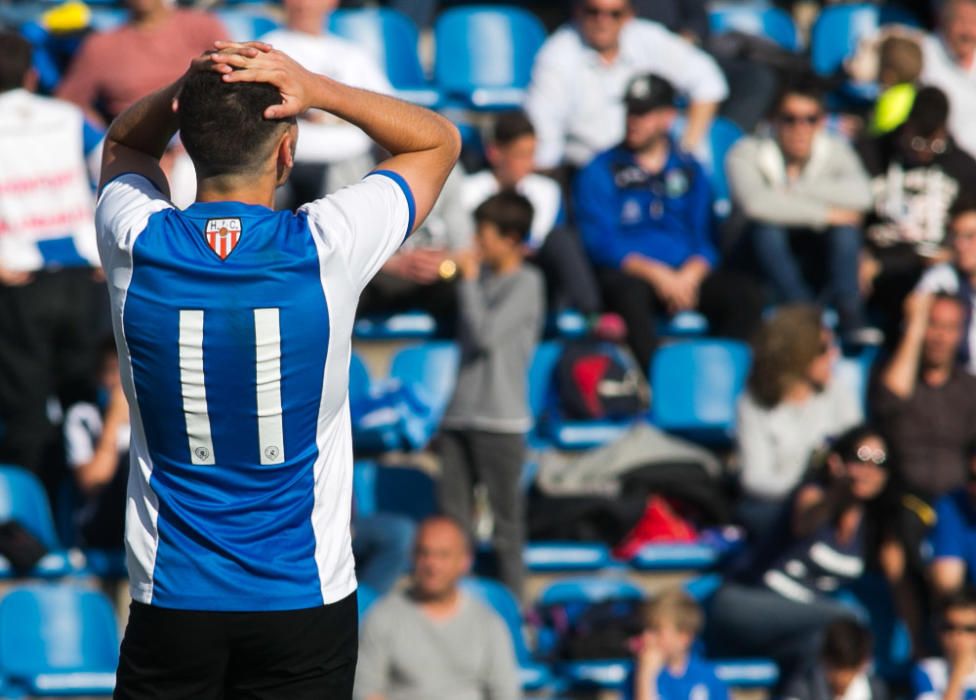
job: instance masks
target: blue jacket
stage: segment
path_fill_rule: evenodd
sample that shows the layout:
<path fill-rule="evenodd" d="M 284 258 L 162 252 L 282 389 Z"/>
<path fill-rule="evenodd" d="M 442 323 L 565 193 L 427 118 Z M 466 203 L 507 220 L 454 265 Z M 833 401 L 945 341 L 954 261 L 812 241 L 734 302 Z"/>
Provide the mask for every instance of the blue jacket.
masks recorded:
<path fill-rule="evenodd" d="M 718 256 L 713 237 L 712 198 L 709 182 L 702 168 L 692 156 L 682 152 L 672 143 L 668 159 L 660 174 L 651 175 L 638 166 L 631 151 L 620 145 L 599 155 L 579 173 L 574 184 L 574 207 L 584 246 L 591 261 L 598 267 L 619 268 L 627 254 L 638 253 L 675 268 L 679 267 L 691 257 L 700 256 L 714 266 Z"/>

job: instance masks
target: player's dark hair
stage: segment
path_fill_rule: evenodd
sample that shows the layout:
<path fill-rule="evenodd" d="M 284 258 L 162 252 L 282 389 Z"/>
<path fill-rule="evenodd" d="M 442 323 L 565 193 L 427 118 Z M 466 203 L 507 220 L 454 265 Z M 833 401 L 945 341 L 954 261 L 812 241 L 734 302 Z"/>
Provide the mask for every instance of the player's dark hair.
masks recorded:
<path fill-rule="evenodd" d="M 960 609 L 976 609 L 976 590 L 971 585 L 967 585 L 960 589 L 943 597 L 940 602 L 940 608 L 943 615 L 949 610 Z"/>
<path fill-rule="evenodd" d="M 496 118 L 492 134 L 492 141 L 499 146 L 505 146 L 525 136 L 535 136 L 534 126 L 525 112 L 521 110 L 511 110 L 499 114 Z"/>
<path fill-rule="evenodd" d="M 824 639 L 821 651 L 821 659 L 825 665 L 838 669 L 851 669 L 860 667 L 872 657 L 873 637 L 871 631 L 861 623 L 851 618 L 843 618 L 830 623 L 824 632 Z"/>
<path fill-rule="evenodd" d="M 780 90 L 772 106 L 772 116 L 778 115 L 781 111 L 784 103 L 790 97 L 799 96 L 816 102 L 822 111 L 824 109 L 826 96 L 826 87 L 823 79 L 811 73 L 802 73 L 786 81 Z"/>
<path fill-rule="evenodd" d="M 270 84 L 244 82 L 226 83 L 218 72 L 202 71 L 190 75 L 184 83 L 179 99 L 179 116 L 181 139 L 199 174 L 207 176 L 232 175 L 245 173 L 266 159 L 274 139 L 292 120 L 268 120 L 263 115 L 267 107 L 281 103 L 281 97 L 277 89 Z"/>
<path fill-rule="evenodd" d="M 946 127 L 950 108 L 948 98 L 942 90 L 933 86 L 928 86 L 920 89 L 916 96 L 906 123 L 916 134 L 923 136 L 931 136 Z"/>
<path fill-rule="evenodd" d="M 32 59 L 32 48 L 30 43 L 24 38 L 15 32 L 6 30 L 0 30 L 0 93 L 22 87 L 26 76 L 31 67 Z"/>
<path fill-rule="evenodd" d="M 532 224 L 534 214 L 532 206 L 528 199 L 513 190 L 503 190 L 484 201 L 474 212 L 474 218 L 477 223 L 489 223 L 494 225 L 498 228 L 501 235 L 523 242 L 528 239 Z"/>

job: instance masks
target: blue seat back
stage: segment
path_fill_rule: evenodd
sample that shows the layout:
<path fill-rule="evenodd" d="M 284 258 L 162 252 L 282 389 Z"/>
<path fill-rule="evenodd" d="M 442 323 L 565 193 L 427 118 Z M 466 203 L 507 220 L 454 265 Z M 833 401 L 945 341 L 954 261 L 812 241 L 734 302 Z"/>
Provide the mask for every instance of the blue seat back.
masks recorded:
<path fill-rule="evenodd" d="M 483 578 L 467 578 L 462 583 L 462 587 L 493 609 L 504 621 L 511 635 L 517 659 L 521 665 L 531 661 L 531 655 L 525 640 L 522 627 L 522 618 L 517 601 L 513 595 L 504 585 L 497 581 Z"/>
<path fill-rule="evenodd" d="M 50 551 L 61 548 L 56 532 L 49 502 L 43 486 L 36 476 L 21 468 L 9 465 L 0 465 L 0 522 L 7 520 L 16 520 L 39 539 Z"/>
<path fill-rule="evenodd" d="M 363 623 L 370 609 L 379 599 L 380 595 L 375 589 L 368 585 L 360 582 L 357 589 L 357 602 L 359 621 L 360 625 Z"/>
<path fill-rule="evenodd" d="M 341 9 L 332 13 L 329 19 L 329 30 L 337 35 L 356 43 L 374 58 L 379 66 L 383 68 L 394 87 L 401 88 L 417 87 L 426 84 L 426 79 L 418 55 L 418 30 L 409 17 L 394 9 L 381 8 Z"/>
<path fill-rule="evenodd" d="M 241 42 L 254 40 L 280 27 L 279 23 L 270 17 L 259 12 L 240 8 L 220 8 L 215 11 L 216 15 L 226 28 L 232 40 Z"/>
<path fill-rule="evenodd" d="M 370 460 L 357 460 L 354 467 L 353 478 L 353 487 L 357 513 L 363 516 L 371 515 L 380 512 L 404 515 L 418 522 L 438 512 L 436 484 L 433 478 L 422 470 L 410 467 L 382 466 Z"/>
<path fill-rule="evenodd" d="M 439 16 L 434 27 L 436 47 L 434 70 L 435 82 L 446 91 L 464 93 L 479 87 L 496 88 L 524 88 L 528 85 L 535 56 L 547 36 L 540 19 L 528 11 L 516 6 L 487 6 L 471 5 L 451 8 Z"/>
<path fill-rule="evenodd" d="M 733 5 L 716 8 L 709 12 L 709 25 L 712 32 L 716 34 L 731 31 L 737 31 L 747 34 L 764 37 L 773 41 L 789 51 L 797 51 L 799 47 L 796 28 L 790 15 L 780 8 L 749 5 Z"/>
<path fill-rule="evenodd" d="M 731 437 L 735 422 L 736 403 L 749 371 L 751 352 L 747 345 L 739 341 L 716 339 L 702 339 L 675 343 L 658 349 L 652 361 L 650 371 L 652 395 L 651 421 L 661 429 L 693 433 L 723 433 Z"/>
<path fill-rule="evenodd" d="M 582 577 L 578 578 L 569 578 L 557 581 L 546 587 L 540 594 L 538 604 L 542 606 L 576 602 L 593 604 L 612 599 L 642 599 L 646 596 L 644 590 L 635 583 L 627 579 L 618 577 Z"/>
<path fill-rule="evenodd" d="M 390 377 L 412 385 L 424 401 L 432 410 L 432 418 L 438 423 L 452 396 L 456 381 L 459 363 L 459 350 L 453 342 L 435 341 L 407 347 L 397 352 L 392 359 L 390 369 Z"/>
<path fill-rule="evenodd" d="M 730 192 L 725 165 L 727 154 L 744 133 L 738 125 L 731 121 L 722 117 L 717 117 L 712 122 L 705 147 L 695 154 L 707 174 L 712 191 L 713 207 L 716 215 L 724 218 L 731 210 Z M 688 124 L 684 117 L 680 117 L 673 123 L 672 132 L 675 138 L 679 138 Z"/>
<path fill-rule="evenodd" d="M 40 674 L 61 672 L 114 673 L 118 659 L 119 642 L 117 624 L 111 604 L 102 593 L 69 585 L 37 585 L 14 589 L 0 601 L 0 669 L 6 677 L 29 678 Z"/>
<path fill-rule="evenodd" d="M 368 395 L 371 385 L 371 379 L 367 368 L 364 362 L 357 354 L 353 353 L 350 358 L 349 379 L 349 399 L 351 403 L 364 399 Z"/>
<path fill-rule="evenodd" d="M 563 348 L 562 344 L 557 341 L 545 341 L 538 345 L 529 367 L 528 388 L 528 402 L 531 414 L 537 422 L 546 406 L 552 388 L 554 372 Z"/>
<path fill-rule="evenodd" d="M 814 71 L 822 75 L 831 75 L 841 68 L 843 61 L 854 53 L 860 40 L 864 37 L 873 34 L 881 25 L 895 23 L 918 27 L 919 23 L 913 15 L 899 7 L 879 6 L 872 4 L 841 4 L 826 6 L 820 13 L 812 28 L 810 41 L 811 63 Z"/>

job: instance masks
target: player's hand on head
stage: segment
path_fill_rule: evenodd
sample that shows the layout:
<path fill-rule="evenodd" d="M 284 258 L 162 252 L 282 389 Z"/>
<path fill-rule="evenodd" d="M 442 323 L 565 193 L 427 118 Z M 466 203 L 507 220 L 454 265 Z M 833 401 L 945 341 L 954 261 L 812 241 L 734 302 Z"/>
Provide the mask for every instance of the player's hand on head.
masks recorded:
<path fill-rule="evenodd" d="M 228 82 L 264 82 L 275 86 L 282 95 L 282 104 L 269 107 L 264 114 L 267 119 L 280 119 L 294 117 L 305 112 L 312 106 L 311 99 L 312 89 L 316 76 L 307 70 L 287 55 L 269 47 L 268 51 L 260 50 L 253 52 L 236 51 L 230 52 L 221 52 L 213 55 L 213 61 L 218 64 L 229 66 L 232 70 L 224 72 L 223 79 Z"/>

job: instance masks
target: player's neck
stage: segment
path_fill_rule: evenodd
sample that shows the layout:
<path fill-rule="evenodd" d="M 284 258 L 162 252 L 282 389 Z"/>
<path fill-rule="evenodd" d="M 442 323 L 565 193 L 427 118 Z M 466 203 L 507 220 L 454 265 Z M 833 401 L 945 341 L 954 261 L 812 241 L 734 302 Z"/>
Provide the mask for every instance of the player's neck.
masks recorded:
<path fill-rule="evenodd" d="M 242 180 L 231 177 L 220 176 L 198 179 L 196 202 L 217 202 L 230 201 L 263 206 L 273 209 L 275 188 L 274 183 L 270 180 L 266 182 L 264 178 L 257 180 Z"/>

